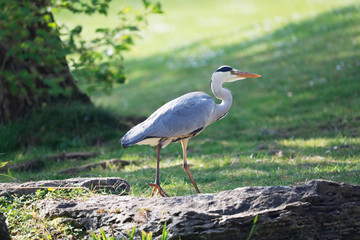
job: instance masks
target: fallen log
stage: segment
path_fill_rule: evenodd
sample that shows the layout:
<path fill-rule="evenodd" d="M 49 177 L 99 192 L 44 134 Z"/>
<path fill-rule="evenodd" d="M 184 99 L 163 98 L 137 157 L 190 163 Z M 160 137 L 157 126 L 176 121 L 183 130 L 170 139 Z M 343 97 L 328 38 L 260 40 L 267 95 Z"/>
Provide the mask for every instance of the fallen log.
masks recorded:
<path fill-rule="evenodd" d="M 154 239 L 158 239 L 166 221 L 170 239 L 180 239 L 184 240 L 199 239 L 227 239 L 231 240 L 245 239 L 249 236 L 251 228 L 255 229 L 253 239 L 360 239 L 360 186 L 321 180 L 313 180 L 302 185 L 296 186 L 248 187 L 212 194 L 201 194 L 188 196 L 164 198 L 142 198 L 131 196 L 99 195 L 83 201 L 67 200 L 42 200 L 37 203 L 37 208 L 41 217 L 53 219 L 60 218 L 64 221 L 80 226 L 89 233 L 93 230 L 97 233 L 102 229 L 110 236 L 120 237 L 127 236 L 129 230 L 136 226 L 138 230 L 152 231 Z M 257 215 L 257 221 L 254 228 L 254 220 Z"/>

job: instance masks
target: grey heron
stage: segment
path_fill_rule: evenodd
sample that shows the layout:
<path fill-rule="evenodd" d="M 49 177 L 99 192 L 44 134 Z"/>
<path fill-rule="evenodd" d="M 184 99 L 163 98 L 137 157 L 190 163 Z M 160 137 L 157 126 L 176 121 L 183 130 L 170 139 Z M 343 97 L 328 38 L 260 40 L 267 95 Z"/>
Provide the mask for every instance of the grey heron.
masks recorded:
<path fill-rule="evenodd" d="M 216 104 L 212 97 L 203 92 L 192 92 L 181 96 L 167 103 L 154 112 L 144 121 L 130 129 L 120 140 L 121 145 L 125 148 L 134 145 L 147 145 L 156 146 L 156 153 L 157 161 L 155 183 L 146 183 L 153 188 L 152 197 L 157 189 L 161 196 L 168 196 L 160 186 L 159 175 L 160 150 L 172 142 L 181 142 L 183 153 L 183 167 L 191 181 L 197 193 L 201 193 L 200 192 L 190 172 L 186 157 L 186 152 L 189 139 L 194 137 L 204 130 L 207 126 L 225 117 L 230 109 L 233 101 L 231 92 L 227 88 L 223 88 L 223 83 L 232 82 L 243 79 L 261 77 L 261 75 L 241 71 L 225 65 L 220 67 L 212 74 L 211 83 L 211 89 L 216 98 L 221 100 L 221 104 Z"/>

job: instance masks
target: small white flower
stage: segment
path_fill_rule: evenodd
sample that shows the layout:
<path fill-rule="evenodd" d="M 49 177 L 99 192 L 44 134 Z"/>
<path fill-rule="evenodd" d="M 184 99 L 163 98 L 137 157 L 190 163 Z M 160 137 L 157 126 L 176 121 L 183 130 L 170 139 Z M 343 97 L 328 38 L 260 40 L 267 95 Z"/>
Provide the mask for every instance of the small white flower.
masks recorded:
<path fill-rule="evenodd" d="M 107 56 L 112 56 L 114 52 L 114 48 L 110 47 L 112 48 L 109 48 L 106 52 Z"/>

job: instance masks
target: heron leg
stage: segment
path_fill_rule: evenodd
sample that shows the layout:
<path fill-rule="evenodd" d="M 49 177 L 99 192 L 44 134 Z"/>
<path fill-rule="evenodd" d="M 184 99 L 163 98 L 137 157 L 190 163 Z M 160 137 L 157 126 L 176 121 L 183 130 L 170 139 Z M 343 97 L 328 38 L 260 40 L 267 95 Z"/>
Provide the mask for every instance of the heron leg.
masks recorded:
<path fill-rule="evenodd" d="M 201 193 L 200 192 L 190 172 L 188 162 L 187 164 L 186 155 L 187 157 L 186 153 L 188 141 L 190 139 L 185 139 L 181 141 L 183 152 L 183 167 L 185 171 L 190 179 L 197 193 Z"/>
<path fill-rule="evenodd" d="M 156 189 L 158 191 L 160 195 L 164 197 L 168 197 L 168 196 L 160 186 L 159 174 L 160 160 L 160 151 L 162 147 L 162 143 L 164 142 L 160 142 L 157 146 L 156 150 L 157 158 L 157 162 L 156 173 L 155 182 L 153 183 L 146 183 L 150 186 L 153 187 L 152 193 L 151 197 L 153 197 L 155 193 Z"/>

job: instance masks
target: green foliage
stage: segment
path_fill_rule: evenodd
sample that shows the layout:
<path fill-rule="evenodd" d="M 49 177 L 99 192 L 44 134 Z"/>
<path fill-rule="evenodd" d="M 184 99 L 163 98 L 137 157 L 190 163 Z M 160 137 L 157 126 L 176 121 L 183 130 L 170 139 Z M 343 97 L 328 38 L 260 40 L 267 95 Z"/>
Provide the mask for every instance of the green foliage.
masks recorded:
<path fill-rule="evenodd" d="M 6 174 L 0 173 L 0 176 L 2 176 L 6 178 L 13 178 L 11 179 L 15 180 L 17 179 L 13 177 L 9 174 Z M 1 172 L 1 168 L 8 164 L 8 162 L 3 162 L 1 163 L 0 164 L 0 170 Z"/>
<path fill-rule="evenodd" d="M 258 215 L 256 215 L 253 221 L 253 224 L 249 234 L 246 240 L 250 240 L 254 234 L 256 230 L 258 227 L 258 225 L 256 225 L 258 217 Z"/>
<path fill-rule="evenodd" d="M 171 50 L 161 53 L 164 46 L 148 39 L 155 49 L 144 49 L 144 55 L 128 58 L 130 68 L 129 75 L 132 79 L 129 83 L 113 90 L 112 95 L 98 94 L 92 98 L 96 104 L 108 107 L 109 111 L 101 111 L 97 108 L 80 108 L 81 115 L 77 115 L 70 107 L 58 107 L 43 115 L 38 115 L 0 129 L 0 154 L 0 161 L 22 162 L 46 155 L 57 154 L 61 151 L 94 151 L 93 147 L 100 135 L 100 147 L 95 150 L 101 152 L 101 156 L 87 160 L 69 161 L 58 163 L 49 163 L 39 172 L 11 172 L 12 176 L 21 179 L 48 179 L 69 177 L 58 174 L 58 170 L 112 158 L 128 159 L 132 164 L 122 169 L 95 169 L 76 176 L 121 176 L 131 184 L 131 195 L 149 196 L 152 190 L 144 183 L 153 180 L 156 165 L 154 148 L 147 146 L 136 146 L 122 150 L 117 140 L 131 127 L 116 127 L 116 117 L 97 121 L 102 115 L 105 119 L 110 114 L 147 116 L 163 103 L 184 93 L 195 90 L 209 92 L 209 80 L 211 72 L 220 64 L 226 63 L 244 70 L 262 74 L 262 78 L 244 81 L 225 86 L 232 91 L 234 98 L 233 106 L 226 118 L 210 126 L 198 136 L 189 142 L 188 162 L 192 164 L 191 171 L 194 178 L 202 192 L 216 192 L 243 186 L 292 184 L 316 178 L 360 184 L 360 178 L 360 144 L 359 131 L 360 127 L 359 68 L 359 40 L 357 28 L 360 17 L 358 4 L 341 7 L 331 7 L 330 12 L 322 9 L 330 3 L 317 6 L 317 15 L 306 15 L 308 8 L 302 5 L 295 10 L 303 15 L 301 21 L 293 21 L 291 9 L 279 10 L 268 11 L 265 0 L 257 0 L 259 15 L 244 22 L 247 27 L 236 29 L 241 33 L 250 27 L 252 35 L 232 33 L 233 29 L 220 28 L 221 33 L 186 45 L 180 43 Z M 194 190 L 182 167 L 181 144 L 170 144 L 161 154 L 160 178 L 162 186 L 170 196 L 192 194 Z M 173 24 L 178 23 L 177 29 L 182 32 L 192 27 L 187 18 L 182 22 L 177 21 L 178 17 L 169 15 L 165 19 Z M 272 28 L 258 26 L 258 17 L 268 19 Z M 275 18 L 279 12 L 288 14 L 291 18 L 279 23 Z M 207 8 L 195 8 L 198 16 L 207 17 Z M 204 58 L 203 51 L 215 52 L 212 58 Z M 206 66 L 194 67 L 189 62 L 200 64 L 205 61 Z M 213 1 L 217 8 L 227 6 Z M 175 1 L 172 10 L 181 7 Z M 235 21 L 239 17 L 235 13 L 231 21 Z M 68 128 L 67 121 L 76 128 Z M 86 121 L 88 113 L 93 120 Z M 150 55 L 149 51 L 159 51 Z M 125 99 L 119 104 L 119 98 Z M 27 144 L 19 144 L 20 140 Z M 10 181 L 9 177 L 2 180 Z"/>
<path fill-rule="evenodd" d="M 86 230 L 71 222 L 61 221 L 61 219 L 48 219 L 45 217 L 40 217 L 37 207 L 37 205 L 40 200 L 49 199 L 59 200 L 64 199 L 77 199 L 78 201 L 86 199 L 91 197 L 93 193 L 84 189 L 55 189 L 50 188 L 38 190 L 34 194 L 18 196 L 11 195 L 4 197 L 0 197 L 0 212 L 2 212 L 6 218 L 11 235 L 15 239 L 20 239 L 24 236 L 29 239 L 82 239 L 86 238 Z M 100 227 L 100 234 L 91 233 L 91 238 L 94 240 L 115 240 L 115 236 L 107 236 L 104 230 Z M 134 226 L 128 233 L 128 238 L 119 238 L 123 240 L 134 240 L 137 232 Z M 152 234 L 150 231 L 149 233 L 142 231 L 140 235 L 142 240 L 152 240 Z M 168 232 L 165 222 L 160 240 L 168 240 Z"/>
<path fill-rule="evenodd" d="M 95 240 L 115 240 L 114 236 L 108 237 L 105 232 L 101 227 L 100 229 L 100 234 L 96 235 L 93 231 L 91 234 L 92 239 Z M 135 240 L 136 229 L 135 225 L 128 233 L 129 237 L 127 238 L 120 238 L 120 240 L 127 240 L 125 239 L 131 240 Z M 152 240 L 152 232 L 147 233 L 144 231 L 142 231 L 141 234 L 141 239 L 144 240 Z M 161 240 L 167 240 L 168 238 L 168 230 L 166 230 L 166 224 L 165 222 L 163 229 L 161 237 Z"/>
<path fill-rule="evenodd" d="M 53 220 L 40 217 L 37 207 L 38 200 L 49 199 L 63 199 L 76 198 L 83 199 L 92 196 L 90 192 L 82 189 L 70 190 L 53 190 L 43 189 L 38 191 L 34 194 L 19 196 L 14 196 L 0 197 L 0 212 L 2 212 L 6 218 L 11 235 L 13 239 L 82 239 L 86 234 L 85 230 L 72 225 L 69 223 L 60 223 L 55 219 Z"/>
<path fill-rule="evenodd" d="M 167 227 L 167 223 L 165 221 L 163 228 L 161 240 L 166 240 L 168 237 L 168 233 L 169 231 L 165 228 Z"/>
<path fill-rule="evenodd" d="M 93 231 L 91 234 L 92 239 L 95 240 L 115 240 L 115 238 L 113 236 L 109 237 L 107 237 L 105 232 L 101 227 L 100 229 L 100 233 L 102 234 L 98 235 L 96 235 Z"/>
<path fill-rule="evenodd" d="M 329 5 L 311 6 L 318 14 L 310 15 L 307 7 L 275 9 L 287 1 L 273 5 L 270 12 L 265 1 L 256 1 L 257 14 L 235 28 L 223 28 L 204 32 L 201 39 L 192 39 L 191 44 L 178 43 L 171 49 L 165 52 L 161 43 L 155 48 L 157 41 L 142 43 L 154 45 L 142 58 L 134 54 L 133 58 L 128 60 L 130 66 L 134 65 L 129 75 L 133 80 L 121 88 L 115 88 L 111 97 L 100 94 L 93 99 L 95 103 L 108 106 L 119 114 L 149 115 L 167 101 L 187 92 L 198 90 L 210 93 L 209 80 L 211 72 L 222 64 L 228 64 L 243 70 L 263 74 L 262 78 L 246 80 L 224 86 L 231 90 L 234 98 L 233 106 L 226 118 L 208 127 L 198 136 L 189 142 L 188 162 L 192 164 L 191 171 L 194 178 L 202 192 L 216 192 L 243 186 L 292 184 L 317 178 L 359 184 L 360 143 L 359 132 L 360 126 L 359 69 L 360 39 L 356 31 L 360 17 L 359 4 L 332 7 L 329 11 L 322 8 Z M 134 146 L 123 151 L 122 158 L 134 161 L 134 165 L 119 173 L 132 184 L 132 195 L 149 196 L 152 192 L 145 183 L 154 178 L 156 164 L 154 148 L 147 146 Z M 194 194 L 194 188 L 181 167 L 182 157 L 180 144 L 170 144 L 161 154 L 160 179 L 162 186 L 169 195 Z M 169 16 L 166 21 L 176 26 L 181 33 L 194 32 L 198 27 L 193 27 L 190 23 L 195 17 L 175 25 L 177 18 Z M 110 100 L 125 95 L 126 104 L 119 107 Z M 207 9 L 196 8 L 197 16 L 207 16 Z M 221 18 L 225 22 L 237 22 L 238 16 L 235 12 L 232 18 Z M 277 14 L 286 13 L 290 16 L 278 22 Z M 295 11 L 301 15 L 300 21 L 291 19 Z M 97 171 L 97 174 L 112 175 L 104 171 Z"/>
<path fill-rule="evenodd" d="M 52 30 L 52 26 L 54 23 L 51 13 L 46 10 L 46 6 L 42 6 L 34 1 L 0 1 L 0 25 L 2 26 L 0 32 L 0 46 L 8 51 L 1 56 L 3 63 L 0 67 L 1 81 L 5 81 L 3 85 L 8 84 L 12 95 L 26 95 L 30 88 L 38 95 L 42 94 L 45 88 L 57 87 L 50 94 L 56 95 L 60 89 L 56 84 L 60 79 L 56 77 L 52 78 L 47 78 L 40 73 L 42 71 L 46 72 L 46 69 L 51 69 L 54 76 L 60 75 L 64 68 L 60 63 L 59 59 L 64 59 L 66 54 L 59 43 L 56 29 Z M 40 78 L 46 86 L 38 86 L 36 80 Z M 62 94 L 68 94 L 68 89 L 63 89 Z M 12 66 L 5 65 L 10 63 Z"/>
<path fill-rule="evenodd" d="M 74 74 L 78 80 L 85 84 L 87 90 L 91 92 L 98 89 L 107 90 L 117 83 L 123 83 L 125 80 L 125 75 L 123 69 L 123 52 L 129 50 L 134 43 L 134 38 L 139 33 L 140 29 L 145 27 L 147 15 L 155 13 L 162 13 L 161 8 L 159 3 L 155 4 L 149 1 L 143 1 L 145 11 L 133 10 L 129 7 L 124 7 L 117 12 L 118 24 L 113 27 L 104 27 L 95 29 L 95 35 L 92 39 L 85 41 L 82 35 L 82 26 L 78 25 L 71 29 L 64 25 L 59 26 L 61 32 L 64 40 L 64 43 L 70 54 L 68 58 L 70 64 L 74 69 Z M 74 8 L 70 0 L 64 0 L 60 6 L 64 6 L 74 13 L 84 13 L 90 15 L 97 13 L 107 15 L 110 1 L 106 0 L 101 4 L 89 7 L 86 3 L 86 8 L 82 10 L 83 6 Z"/>
<path fill-rule="evenodd" d="M 0 164 L 0 168 L 4 167 L 8 162 L 3 162 L 1 163 Z"/>
<path fill-rule="evenodd" d="M 135 226 L 134 226 L 131 231 L 128 232 L 129 238 L 129 240 L 133 240 L 135 236 L 136 228 Z"/>
<path fill-rule="evenodd" d="M 22 0 L 18 1 L 6 0 L 0 2 L 0 45 L 7 50 L 6 55 L 0 57 L 5 60 L 0 68 L 0 73 L 4 78 L 5 84 L 9 84 L 12 95 L 26 95 L 30 90 L 38 96 L 45 94 L 54 96 L 71 94 L 73 89 L 59 85 L 64 79 L 64 70 L 66 66 L 65 58 L 66 56 L 77 77 L 88 86 L 90 90 L 100 89 L 108 90 L 116 83 L 123 83 L 125 79 L 123 68 L 123 52 L 128 50 L 134 43 L 133 39 L 146 24 L 145 18 L 150 14 L 162 12 L 159 4 L 154 4 L 149 1 L 144 1 L 144 10 L 130 11 L 126 7 L 117 14 L 117 22 L 111 25 L 114 27 L 95 29 L 96 35 L 93 39 L 87 39 L 82 36 L 83 26 L 79 25 L 71 28 L 63 24 L 59 25 L 55 21 L 52 12 L 63 10 L 69 11 L 73 14 L 86 15 L 107 15 L 111 0 L 73 1 L 75 0 L 29 1 Z M 4 64 L 10 62 L 15 67 L 9 67 Z M 64 40 L 62 44 L 59 38 L 60 34 Z"/>
<path fill-rule="evenodd" d="M 359 133 L 360 125 L 359 70 L 360 40 L 358 32 L 360 17 L 359 5 L 353 1 L 281 1 L 276 4 L 265 0 L 254 0 L 255 8 L 237 7 L 245 1 L 199 1 L 191 2 L 191 7 L 184 2 L 167 1 L 167 12 L 181 12 L 181 22 L 176 14 L 168 14 L 165 21 L 181 33 L 181 37 L 175 33 L 164 32 L 142 42 L 140 53 L 136 52 L 128 59 L 130 83 L 113 90 L 112 95 L 96 94 L 92 99 L 96 104 L 108 107 L 112 114 L 146 116 L 165 102 L 186 92 L 197 90 L 209 92 L 209 74 L 221 64 L 228 64 L 244 70 L 262 74 L 262 78 L 227 85 L 235 97 L 232 109 L 226 118 L 209 127 L 201 134 L 189 142 L 188 161 L 191 165 L 191 172 L 201 191 L 205 193 L 217 192 L 244 186 L 297 184 L 309 180 L 319 178 L 355 184 L 360 184 L 360 142 Z M 77 176 L 121 176 L 131 184 L 130 194 L 149 198 L 152 189 L 145 184 L 153 179 L 156 165 L 155 149 L 148 146 L 135 146 L 124 150 L 119 147 L 118 140 L 127 129 L 106 127 L 107 120 L 85 122 L 86 114 L 107 115 L 108 111 L 85 109 L 78 116 L 70 109 L 61 106 L 47 115 L 30 118 L 19 125 L 11 125 L 11 129 L 0 128 L 1 136 L 9 141 L 1 140 L 0 147 L 7 142 L 17 141 L 23 136 L 27 143 L 27 149 L 15 150 L 12 143 L 0 151 L 0 161 L 21 161 L 57 152 L 59 146 L 94 150 L 89 144 L 104 132 L 108 132 L 106 144 L 101 146 L 101 156 L 86 161 L 78 160 L 50 164 L 38 172 L 11 172 L 16 178 L 41 180 L 68 177 L 55 174 L 61 169 L 120 156 L 133 164 L 121 169 L 96 169 L 78 174 Z M 191 194 L 195 193 L 192 185 L 182 167 L 181 144 L 171 144 L 161 153 L 160 179 L 162 186 L 171 196 Z M 14 214 L 10 225 L 14 227 L 29 219 L 26 209 L 20 212 L 14 204 Z M 75 141 L 72 131 L 66 130 L 66 118 L 84 129 L 76 134 L 81 141 Z M 203 24 L 202 18 L 207 20 L 210 15 L 221 19 L 221 25 Z M 249 234 L 254 232 L 259 225 L 259 218 L 255 218 Z M 221 14 L 227 10 L 226 17 L 214 14 L 214 8 Z M 171 47 L 165 48 L 163 38 L 171 43 Z M 27 126 L 33 130 L 21 135 Z M 41 131 L 41 126 L 51 124 L 45 127 L 48 131 Z M 118 98 L 125 99 L 119 104 Z M 196 21 L 203 25 L 199 28 Z"/>
<path fill-rule="evenodd" d="M 152 240 L 152 235 L 153 233 L 152 232 L 148 232 L 148 233 L 144 231 L 142 231 L 142 236 L 141 234 L 142 238 L 140 239 L 145 240 Z"/>

